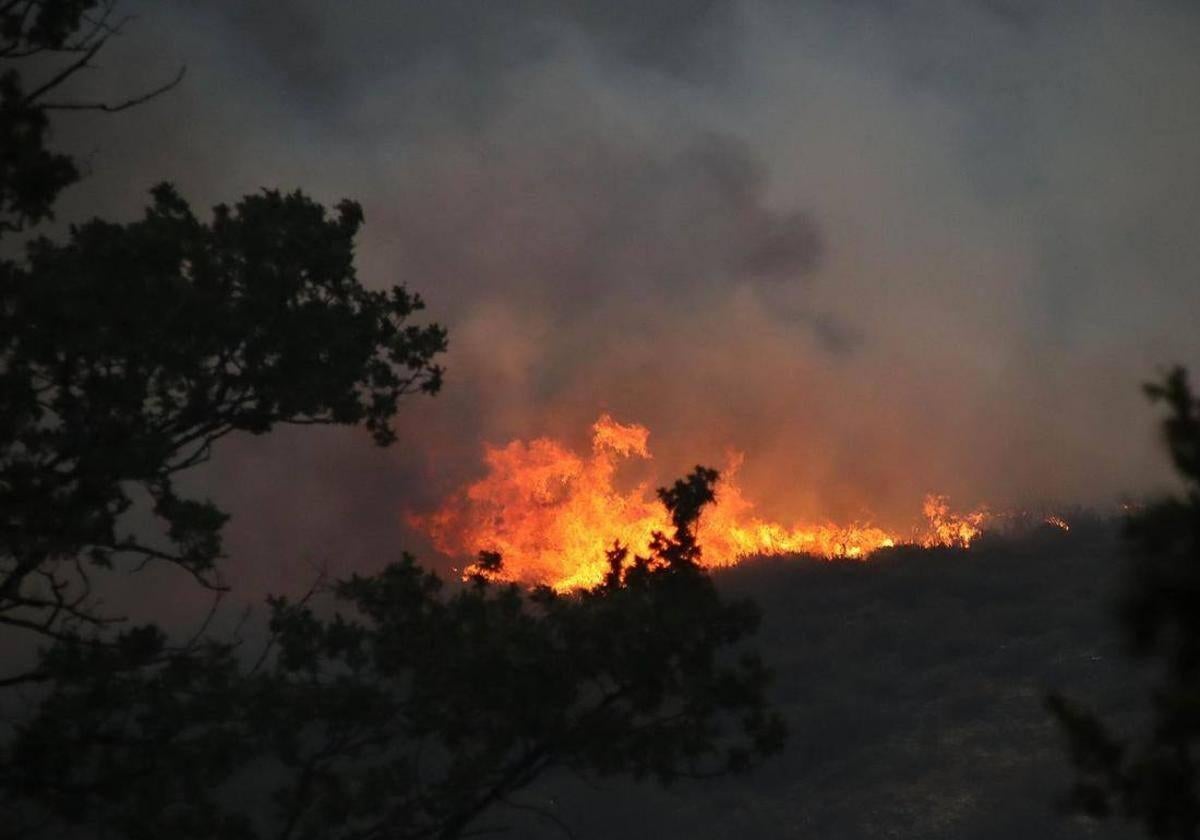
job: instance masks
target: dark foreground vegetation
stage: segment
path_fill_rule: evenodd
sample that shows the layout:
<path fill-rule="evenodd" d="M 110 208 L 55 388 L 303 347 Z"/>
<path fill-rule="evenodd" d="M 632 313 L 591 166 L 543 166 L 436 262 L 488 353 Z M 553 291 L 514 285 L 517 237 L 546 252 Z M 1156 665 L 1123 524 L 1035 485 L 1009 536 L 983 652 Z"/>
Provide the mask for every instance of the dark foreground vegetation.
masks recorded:
<path fill-rule="evenodd" d="M 765 614 L 758 647 L 777 670 L 773 697 L 790 727 L 789 749 L 747 777 L 663 790 L 616 784 L 596 786 L 560 777 L 530 798 L 567 819 L 579 840 L 615 837 L 758 838 L 977 838 L 991 840 L 1141 836 L 1133 827 L 1070 816 L 1059 807 L 1072 779 L 1062 733 L 1044 706 L 1048 690 L 1085 698 L 1112 720 L 1136 718 L 1145 704 L 1145 677 L 1126 658 L 1112 610 L 1121 577 L 1118 521 L 1076 516 L 1069 534 L 1047 525 L 1020 536 L 984 538 L 970 551 L 903 548 L 879 554 L 869 562 L 829 562 L 800 558 L 755 561 L 717 575 L 722 590 L 755 599 Z M 544 820 L 537 836 L 563 836 Z"/>
<path fill-rule="evenodd" d="M 153 622 L 127 595 L 130 579 L 152 565 L 193 584 L 176 609 L 225 594 L 224 512 L 216 501 L 190 493 L 181 478 L 232 435 L 262 435 L 281 425 L 357 426 L 381 447 L 398 443 L 391 424 L 403 397 L 439 391 L 446 331 L 420 319 L 423 303 L 407 286 L 367 289 L 355 271 L 355 242 L 364 214 L 352 200 L 328 209 L 301 193 L 266 190 L 199 215 L 170 184 L 158 185 L 142 219 L 125 224 L 93 219 L 47 236 L 60 193 L 82 177 L 75 160 L 52 146 L 52 115 L 62 111 L 119 112 L 170 90 L 181 77 L 115 102 L 74 100 L 70 84 L 123 28 L 113 0 L 13 0 L 0 3 L 0 837 L 113 837 L 194 840 L 459 838 L 552 769 L 658 780 L 741 772 L 782 747 L 785 731 L 765 700 L 768 670 L 743 646 L 759 621 L 752 604 L 725 601 L 698 563 L 693 527 L 702 506 L 711 500 L 716 473 L 702 468 L 660 493 L 675 526 L 641 558 L 615 548 L 604 584 L 571 596 L 492 585 L 482 578 L 452 590 L 406 555 L 374 576 L 322 582 L 312 593 L 334 601 L 320 609 L 274 597 L 257 652 L 207 623 L 191 633 Z M 499 557 L 483 556 L 479 567 L 495 570 Z"/>

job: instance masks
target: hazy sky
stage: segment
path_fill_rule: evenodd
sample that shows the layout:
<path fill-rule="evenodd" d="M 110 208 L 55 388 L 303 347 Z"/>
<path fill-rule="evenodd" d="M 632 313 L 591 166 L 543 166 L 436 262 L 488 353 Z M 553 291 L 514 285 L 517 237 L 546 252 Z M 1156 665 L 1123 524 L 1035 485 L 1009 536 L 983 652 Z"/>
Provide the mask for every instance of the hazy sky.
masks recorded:
<path fill-rule="evenodd" d="M 58 138 L 80 154 L 93 173 L 65 199 L 60 217 L 133 217 L 154 181 L 173 180 L 198 209 L 265 187 L 301 188 L 326 201 L 355 197 L 367 212 L 358 265 L 369 286 L 403 282 L 420 292 L 452 337 L 445 393 L 404 406 L 401 445 L 381 454 L 357 433 L 291 432 L 228 446 L 201 480 L 234 514 L 230 546 L 247 580 L 275 585 L 294 576 L 301 559 L 329 556 L 339 568 L 371 568 L 403 547 L 424 548 L 401 524 L 405 507 L 426 508 L 480 467 L 481 442 L 555 433 L 582 445 L 599 412 L 649 425 L 660 479 L 673 478 L 695 462 L 721 464 L 728 446 L 745 452 L 744 483 L 766 512 L 786 518 L 865 515 L 900 523 L 918 515 L 921 494 L 934 489 L 964 503 L 1104 502 L 1160 484 L 1163 462 L 1139 384 L 1169 362 L 1200 363 L 1200 235 L 1200 7 L 1186 2 L 775 0 L 492 2 L 126 0 L 137 16 L 85 84 L 118 97 L 188 67 L 183 86 L 136 112 L 60 122 Z"/>

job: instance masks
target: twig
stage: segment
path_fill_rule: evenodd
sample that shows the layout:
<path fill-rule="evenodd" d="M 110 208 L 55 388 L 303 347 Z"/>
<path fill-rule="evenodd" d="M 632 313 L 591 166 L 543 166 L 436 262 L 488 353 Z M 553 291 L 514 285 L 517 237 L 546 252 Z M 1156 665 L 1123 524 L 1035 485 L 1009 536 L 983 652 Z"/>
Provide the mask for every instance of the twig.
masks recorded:
<path fill-rule="evenodd" d="M 183 66 L 172 80 L 150 91 L 115 104 L 99 102 L 68 102 L 46 103 L 41 106 L 44 110 L 65 111 L 97 111 L 107 113 L 117 113 L 145 103 L 169 91 L 179 85 L 186 75 L 186 66 Z M 88 56 L 94 54 L 93 50 Z"/>

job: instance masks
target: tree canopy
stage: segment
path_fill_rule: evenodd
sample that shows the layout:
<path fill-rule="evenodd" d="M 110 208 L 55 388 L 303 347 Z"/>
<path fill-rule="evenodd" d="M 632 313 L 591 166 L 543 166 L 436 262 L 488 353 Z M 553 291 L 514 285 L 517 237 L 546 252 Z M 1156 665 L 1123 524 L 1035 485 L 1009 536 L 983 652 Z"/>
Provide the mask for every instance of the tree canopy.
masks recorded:
<path fill-rule="evenodd" d="M 447 585 L 406 555 L 376 575 L 321 582 L 300 602 L 271 598 L 267 647 L 255 651 L 204 626 L 189 636 L 102 609 L 93 585 L 98 577 L 162 562 L 191 576 L 201 593 L 221 589 L 223 510 L 180 489 L 178 475 L 208 459 L 219 440 L 232 433 L 264 434 L 281 424 L 362 426 L 379 446 L 397 442 L 390 423 L 404 395 L 438 392 L 447 334 L 439 325 L 418 322 L 423 301 L 403 285 L 370 290 L 355 275 L 354 250 L 363 210 L 350 200 L 328 209 L 299 192 L 261 191 L 200 218 L 172 185 L 159 184 L 141 220 L 119 224 L 96 219 L 72 226 L 59 239 L 37 234 L 61 191 L 80 177 L 72 158 L 49 148 L 54 110 L 120 111 L 173 86 L 179 78 L 115 103 L 53 99 L 122 26 L 105 0 L 14 0 L 0 4 L 0 237 L 13 251 L 0 260 L 0 635 L 5 651 L 28 650 L 31 664 L 0 671 L 0 700 L 22 710 L 0 734 L 0 806 L 7 833 L 60 835 L 65 827 L 132 838 L 457 837 L 553 767 L 670 780 L 740 770 L 779 747 L 784 730 L 766 700 L 767 670 L 744 646 L 758 619 L 751 604 L 725 601 L 698 564 L 694 526 L 718 476 L 704 468 L 662 492 L 675 532 L 658 535 L 645 558 L 614 546 L 607 581 L 591 590 L 567 594 L 497 585 L 486 577 L 503 559 L 485 555 L 469 583 Z M 129 516 L 142 501 L 152 510 L 155 528 Z M 31 83 L 28 68 L 52 70 Z"/>
<path fill-rule="evenodd" d="M 433 361 L 446 345 L 442 328 L 406 323 L 423 304 L 400 285 L 387 291 L 367 291 L 354 277 L 353 241 L 363 217 L 357 205 L 343 201 L 333 217 L 304 195 L 266 192 L 215 210 L 211 224 L 201 223 L 172 188 L 162 185 L 142 221 L 123 226 L 97 220 L 72 228 L 65 244 L 38 238 L 28 245 L 25 262 L 0 266 L 0 434 L 7 445 L 0 455 L 0 508 L 11 525 L 0 534 L 0 555 L 9 559 L 0 578 L 0 621 L 57 635 L 68 622 L 104 620 L 87 606 L 86 580 L 77 563 L 107 567 L 122 559 L 171 562 L 212 586 L 225 515 L 210 502 L 182 496 L 172 479 L 177 473 L 207 459 L 214 442 L 233 431 L 265 433 L 277 424 L 364 424 L 380 444 L 392 442 L 389 421 L 402 394 L 439 389 L 442 369 Z M 137 489 L 147 493 L 164 532 L 158 541 L 123 531 L 119 527 Z"/>

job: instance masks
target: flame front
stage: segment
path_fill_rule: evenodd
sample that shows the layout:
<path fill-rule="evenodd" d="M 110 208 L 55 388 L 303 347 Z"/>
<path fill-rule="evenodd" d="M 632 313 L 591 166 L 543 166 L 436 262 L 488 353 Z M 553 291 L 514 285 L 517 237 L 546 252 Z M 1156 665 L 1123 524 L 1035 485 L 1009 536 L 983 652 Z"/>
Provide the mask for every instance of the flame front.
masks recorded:
<path fill-rule="evenodd" d="M 548 584 L 561 591 L 599 583 L 608 568 L 605 551 L 616 543 L 644 553 L 655 532 L 670 532 L 669 515 L 646 483 L 622 492 L 613 483 L 619 458 L 650 458 L 647 428 L 634 424 L 623 424 L 604 414 L 593 426 L 593 452 L 585 458 L 549 437 L 511 443 L 485 449 L 486 476 L 454 493 L 437 511 L 427 515 L 409 515 L 409 521 L 427 533 L 441 552 L 458 557 L 476 557 L 480 551 L 498 552 L 504 559 L 504 577 L 527 584 Z M 905 543 L 967 547 L 980 532 L 987 516 L 983 511 L 955 516 L 943 496 L 927 496 L 923 509 L 928 524 L 908 540 L 869 524 L 802 524 L 787 526 L 757 517 L 735 480 L 740 455 L 722 471 L 715 502 L 704 510 L 697 533 L 706 567 L 730 566 L 749 556 L 807 553 L 827 558 L 865 558 L 879 549 Z"/>

